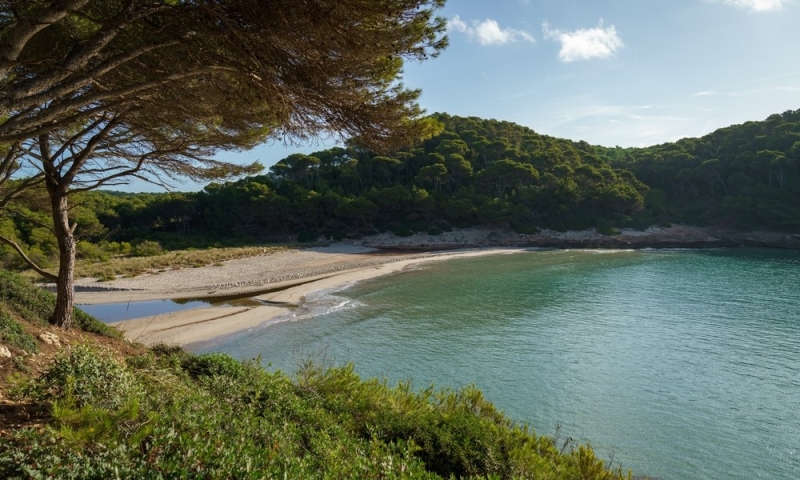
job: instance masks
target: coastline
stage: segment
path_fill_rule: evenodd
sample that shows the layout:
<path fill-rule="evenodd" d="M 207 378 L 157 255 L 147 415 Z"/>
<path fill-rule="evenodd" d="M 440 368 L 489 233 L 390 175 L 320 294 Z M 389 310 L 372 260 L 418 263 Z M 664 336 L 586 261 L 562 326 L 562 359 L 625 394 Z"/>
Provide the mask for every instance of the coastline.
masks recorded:
<path fill-rule="evenodd" d="M 715 227 L 696 227 L 676 224 L 669 227 L 653 226 L 645 230 L 621 229 L 613 235 L 600 234 L 595 228 L 578 231 L 560 232 L 546 229 L 534 234 L 521 234 L 508 229 L 494 229 L 474 228 L 455 230 L 434 236 L 423 233 L 419 233 L 406 237 L 398 237 L 386 233 L 352 241 L 352 245 L 410 251 L 425 249 L 436 249 L 503 247 L 570 248 L 701 248 L 752 247 L 800 249 L 800 234 L 758 230 L 754 231 L 741 231 Z"/>
<path fill-rule="evenodd" d="M 162 344 L 186 346 L 211 340 L 267 324 L 288 313 L 292 307 L 303 303 L 305 295 L 315 291 L 335 288 L 401 271 L 413 265 L 454 258 L 517 253 L 526 250 L 521 248 L 497 248 L 404 253 L 387 253 L 379 250 L 343 244 L 336 244 L 326 247 L 282 252 L 226 262 L 219 266 L 209 266 L 148 274 L 130 279 L 120 279 L 100 284 L 94 279 L 81 279 L 76 282 L 76 304 L 120 303 L 153 300 L 228 297 L 250 297 L 264 304 L 256 306 L 207 306 L 121 321 L 110 324 L 121 330 L 129 340 L 149 345 Z M 220 278 L 239 278 L 238 282 L 218 283 Z"/>
<path fill-rule="evenodd" d="M 129 340 L 151 345 L 162 343 L 185 346 L 204 342 L 273 322 L 301 303 L 309 292 L 339 287 L 400 271 L 409 266 L 431 261 L 470 256 L 512 253 L 534 248 L 610 248 L 614 249 L 751 247 L 800 248 L 800 235 L 775 232 L 741 232 L 705 227 L 674 226 L 668 227 L 651 227 L 643 231 L 624 229 L 616 235 L 602 235 L 594 229 L 565 232 L 545 230 L 535 234 L 519 234 L 507 229 L 496 230 L 480 228 L 461 229 L 436 235 L 418 233 L 404 238 L 388 233 L 313 248 L 276 252 L 224 262 L 220 265 L 154 272 L 134 277 L 99 283 L 96 279 L 80 279 L 76 281 L 76 304 L 120 303 L 153 300 L 178 300 L 247 297 L 262 302 L 257 306 L 207 306 L 127 320 L 112 324 L 121 330 Z"/>

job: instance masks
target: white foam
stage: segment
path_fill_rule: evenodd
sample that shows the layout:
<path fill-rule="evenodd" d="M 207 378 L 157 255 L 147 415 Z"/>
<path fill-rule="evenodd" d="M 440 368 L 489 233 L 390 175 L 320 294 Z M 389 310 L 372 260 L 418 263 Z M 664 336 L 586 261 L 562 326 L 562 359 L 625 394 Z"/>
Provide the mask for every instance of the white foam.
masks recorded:
<path fill-rule="evenodd" d="M 363 306 L 362 302 L 347 298 L 336 294 L 350 287 L 352 283 L 327 289 L 319 290 L 311 292 L 305 295 L 305 300 L 303 304 L 286 313 L 273 318 L 264 325 L 267 325 L 291 321 L 300 321 L 327 314 L 349 310 Z"/>

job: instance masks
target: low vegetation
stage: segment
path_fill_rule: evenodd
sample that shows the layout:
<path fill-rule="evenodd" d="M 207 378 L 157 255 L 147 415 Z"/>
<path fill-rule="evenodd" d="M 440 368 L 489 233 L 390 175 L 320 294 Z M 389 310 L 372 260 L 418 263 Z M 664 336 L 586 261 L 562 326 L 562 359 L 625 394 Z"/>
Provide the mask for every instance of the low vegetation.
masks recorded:
<path fill-rule="evenodd" d="M 151 256 L 120 256 L 100 261 L 86 259 L 79 262 L 76 268 L 76 277 L 90 277 L 102 279 L 112 279 L 118 276 L 134 276 L 145 272 L 179 268 L 190 268 L 217 264 L 224 261 L 261 255 L 268 255 L 275 252 L 291 248 L 291 244 L 280 246 L 239 247 L 194 249 L 167 252 L 161 251 Z"/>
<path fill-rule="evenodd" d="M 11 417 L 24 407 L 28 421 L 16 424 L 3 417 L 2 425 L 16 427 L 0 429 L 0 478 L 180 478 L 201 476 L 207 478 L 497 478 L 606 479 L 629 478 L 622 472 L 609 470 L 588 446 L 561 445 L 507 419 L 472 386 L 458 391 L 427 389 L 414 392 L 408 384 L 388 385 L 384 380 L 360 380 L 351 366 L 326 369 L 308 362 L 294 375 L 263 370 L 257 361 L 242 363 L 222 354 L 192 355 L 176 348 L 132 349 L 117 339 L 100 344 L 90 334 L 46 355 L 49 361 L 35 373 L 6 362 L 0 364 L 0 416 Z M 6 317 L 25 330 L 46 321 L 36 305 L 53 300 L 51 295 L 26 285 L 23 280 L 3 273 L 3 341 L 5 345 Z M 13 295 L 5 295 L 7 283 L 14 287 Z"/>
<path fill-rule="evenodd" d="M 48 292 L 34 287 L 27 281 L 19 276 L 7 271 L 0 271 L 0 311 L 13 323 L 13 317 L 41 327 L 47 326 L 49 317 L 53 314 L 55 304 L 55 296 Z M 108 326 L 80 310 L 76 309 L 74 315 L 76 325 L 80 330 L 114 338 L 121 338 L 121 334 L 116 330 Z"/>

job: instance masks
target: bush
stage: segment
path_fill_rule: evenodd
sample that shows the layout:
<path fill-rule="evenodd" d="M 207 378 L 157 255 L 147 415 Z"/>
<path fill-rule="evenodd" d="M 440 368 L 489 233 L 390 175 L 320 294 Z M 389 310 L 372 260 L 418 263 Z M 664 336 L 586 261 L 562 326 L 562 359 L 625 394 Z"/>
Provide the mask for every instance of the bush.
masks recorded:
<path fill-rule="evenodd" d="M 7 311 L 17 315 L 29 322 L 40 325 L 47 325 L 55 309 L 55 296 L 51 293 L 33 285 L 23 278 L 10 272 L 0 271 L 0 305 L 4 305 Z M 121 338 L 120 332 L 104 324 L 93 317 L 76 308 L 73 312 L 74 323 L 79 328 L 85 331 L 116 338 Z"/>
<path fill-rule="evenodd" d="M 109 253 L 98 246 L 92 243 L 83 240 L 78 242 L 76 247 L 77 251 L 77 257 L 88 260 L 103 261 L 107 261 L 109 258 Z"/>
<path fill-rule="evenodd" d="M 521 234 L 533 235 L 538 233 L 541 231 L 536 227 L 532 225 L 517 223 L 511 223 L 510 228 L 515 232 Z"/>
<path fill-rule="evenodd" d="M 25 331 L 21 324 L 15 321 L 4 311 L 0 310 L 0 342 L 18 349 L 23 350 L 29 353 L 35 353 L 39 351 L 38 345 L 36 339 Z"/>
<path fill-rule="evenodd" d="M 338 229 L 333 229 L 329 231 L 328 230 L 327 237 L 332 240 L 339 241 L 343 239 L 347 236 L 347 234 L 344 230 Z"/>
<path fill-rule="evenodd" d="M 88 347 L 77 347 L 58 359 L 30 391 L 30 399 L 51 403 L 52 425 L 13 433 L 0 442 L 0 478 L 308 478 L 529 478 L 607 480 L 625 478 L 618 472 L 608 471 L 588 447 L 560 453 L 552 441 L 515 426 L 473 387 L 458 391 L 411 391 L 406 383 L 393 388 L 378 379 L 363 381 L 349 367 L 324 370 L 308 363 L 293 381 L 283 373 L 268 373 L 253 363 L 243 364 L 224 354 L 192 356 L 181 350 L 162 346 L 147 354 L 131 358 L 127 365 Z"/>
<path fill-rule="evenodd" d="M 245 365 L 226 354 L 216 353 L 203 354 L 205 355 L 189 356 L 182 362 L 182 367 L 191 377 L 196 378 L 207 376 L 224 376 L 236 379 L 244 376 L 246 372 Z"/>
<path fill-rule="evenodd" d="M 37 381 L 32 390 L 34 398 L 48 401 L 68 399 L 78 407 L 89 405 L 109 409 L 121 408 L 129 397 L 142 395 L 143 388 L 125 366 L 108 354 L 92 349 L 84 344 L 64 351 L 54 362 L 48 371 Z"/>
<path fill-rule="evenodd" d="M 160 243 L 155 241 L 148 240 L 144 240 L 136 245 L 132 249 L 132 255 L 139 257 L 146 257 L 159 255 L 163 253 L 163 249 Z"/>

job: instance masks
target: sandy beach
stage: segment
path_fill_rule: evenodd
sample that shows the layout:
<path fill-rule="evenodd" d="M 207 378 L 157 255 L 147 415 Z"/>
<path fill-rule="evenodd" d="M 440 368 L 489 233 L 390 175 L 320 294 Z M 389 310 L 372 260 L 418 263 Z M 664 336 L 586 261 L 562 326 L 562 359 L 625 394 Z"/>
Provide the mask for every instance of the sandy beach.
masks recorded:
<path fill-rule="evenodd" d="M 152 300 L 244 296 L 259 300 L 264 305 L 244 306 L 208 306 L 128 320 L 114 324 L 129 340 L 149 345 L 164 344 L 185 346 L 264 325 L 289 312 L 290 308 L 303 303 L 304 296 L 314 291 L 339 287 L 400 271 L 412 265 L 458 257 L 514 253 L 524 250 L 520 248 L 463 249 L 438 252 L 389 252 L 366 247 L 344 244 L 335 244 L 325 247 L 281 251 L 260 256 L 232 260 L 217 266 L 209 266 L 150 273 L 131 278 L 121 278 L 111 281 L 99 282 L 93 278 L 76 280 L 76 303 L 81 304 L 122 303 Z"/>
<path fill-rule="evenodd" d="M 535 234 L 523 235 L 507 229 L 468 228 L 435 235 L 419 233 L 405 238 L 386 233 L 321 247 L 279 251 L 225 262 L 220 265 L 155 272 L 132 277 L 100 282 L 95 279 L 76 280 L 76 300 L 78 304 L 121 303 L 165 299 L 189 299 L 238 296 L 252 297 L 263 304 L 235 307 L 205 307 L 123 321 L 115 325 L 131 340 L 151 345 L 159 343 L 189 345 L 265 324 L 284 314 L 294 305 L 303 303 L 303 297 L 313 291 L 332 288 L 400 271 L 410 265 L 456 257 L 510 253 L 532 248 L 696 248 L 750 246 L 800 248 L 800 235 L 758 231 L 745 232 L 674 225 L 670 227 L 651 227 L 643 231 L 623 229 L 615 235 L 603 235 L 594 230 L 560 232 L 545 230 Z"/>

